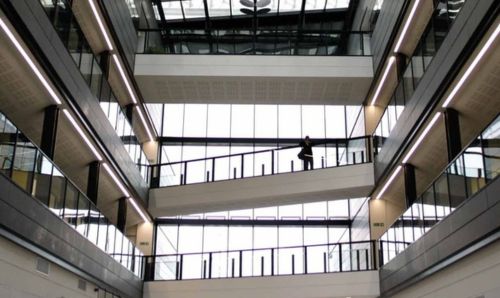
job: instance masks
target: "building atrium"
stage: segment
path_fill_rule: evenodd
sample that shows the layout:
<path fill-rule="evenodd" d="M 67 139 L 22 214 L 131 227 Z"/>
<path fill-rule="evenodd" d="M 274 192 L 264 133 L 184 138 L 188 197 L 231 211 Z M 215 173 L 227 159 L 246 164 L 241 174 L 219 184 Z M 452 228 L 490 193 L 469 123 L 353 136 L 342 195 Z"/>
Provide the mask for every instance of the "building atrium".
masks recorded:
<path fill-rule="evenodd" d="M 500 1 L 490 0 L 0 0 L 0 298 L 325 298 L 426 297 L 500 298 L 500 30 Z"/>

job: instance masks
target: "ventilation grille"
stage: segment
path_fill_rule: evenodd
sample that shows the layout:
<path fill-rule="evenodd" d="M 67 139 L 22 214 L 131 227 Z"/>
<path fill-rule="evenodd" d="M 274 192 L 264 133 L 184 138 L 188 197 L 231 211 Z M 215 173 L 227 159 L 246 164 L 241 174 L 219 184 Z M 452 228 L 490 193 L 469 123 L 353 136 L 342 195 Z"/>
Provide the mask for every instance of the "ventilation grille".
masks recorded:
<path fill-rule="evenodd" d="M 83 291 L 86 291 L 86 285 L 87 285 L 85 280 L 79 279 L 78 282 L 78 288 Z"/>
<path fill-rule="evenodd" d="M 49 273 L 50 263 L 46 260 L 42 258 L 37 258 L 36 266 L 36 270 L 41 273 L 48 275 Z"/>

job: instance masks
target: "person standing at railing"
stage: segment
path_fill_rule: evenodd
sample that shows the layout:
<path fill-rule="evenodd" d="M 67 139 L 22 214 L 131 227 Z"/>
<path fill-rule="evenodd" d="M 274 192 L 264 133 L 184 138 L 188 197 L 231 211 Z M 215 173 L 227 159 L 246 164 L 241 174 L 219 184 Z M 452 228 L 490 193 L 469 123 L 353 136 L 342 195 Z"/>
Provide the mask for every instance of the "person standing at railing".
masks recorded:
<path fill-rule="evenodd" d="M 309 164 L 312 171 L 313 168 L 314 170 L 313 161 L 312 143 L 310 140 L 309 136 L 306 136 L 304 140 L 299 144 L 302 148 L 301 152 L 298 154 L 301 156 L 304 163 L 304 169 L 306 172 L 309 168 Z"/>

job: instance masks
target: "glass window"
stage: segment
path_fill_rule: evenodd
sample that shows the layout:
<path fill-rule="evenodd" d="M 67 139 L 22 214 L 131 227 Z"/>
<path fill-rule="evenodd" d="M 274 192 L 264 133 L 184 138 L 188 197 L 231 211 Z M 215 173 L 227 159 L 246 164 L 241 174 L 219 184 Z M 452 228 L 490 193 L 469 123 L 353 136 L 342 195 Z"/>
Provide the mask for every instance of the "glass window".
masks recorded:
<path fill-rule="evenodd" d="M 79 191 L 70 183 L 68 183 L 66 187 L 66 193 L 64 205 L 64 220 L 69 224 L 74 227 L 75 227 L 76 219 L 76 213 L 78 201 Z"/>
<path fill-rule="evenodd" d="M 500 144 L 499 140 L 500 138 L 500 117 L 497 117 L 495 121 L 482 133 L 482 144 L 484 157 L 486 178 L 490 181 L 500 174 Z"/>
<path fill-rule="evenodd" d="M 344 106 L 325 106 L 326 133 L 326 138 L 346 138 L 346 133 L 345 110 Z"/>
<path fill-rule="evenodd" d="M 277 138 L 278 134 L 278 105 L 255 105 L 255 138 Z"/>
<path fill-rule="evenodd" d="M 252 138 L 254 135 L 254 105 L 231 105 L 231 138 Z"/>
<path fill-rule="evenodd" d="M 278 105 L 279 112 L 278 119 L 279 135 L 278 133 L 279 138 L 301 138 L 302 134 L 301 129 L 301 111 L 300 106 L 288 105 Z"/>
<path fill-rule="evenodd" d="M 310 105 L 303 105 L 302 108 L 302 137 L 305 137 L 307 135 L 312 138 L 325 138 L 325 115 L 324 106 L 314 105 L 308 106 Z"/>
<path fill-rule="evenodd" d="M 231 106 L 226 104 L 208 104 L 208 118 L 207 137 L 230 137 L 230 118 Z"/>
<path fill-rule="evenodd" d="M 79 196 L 78 204 L 78 208 L 76 218 L 76 229 L 79 233 L 85 237 L 87 236 L 87 230 L 89 222 L 89 202 L 81 193 Z"/>
<path fill-rule="evenodd" d="M 49 204 L 48 205 L 50 210 L 57 215 L 61 217 L 63 216 L 63 211 L 64 203 L 66 188 L 66 178 L 61 174 L 57 168 L 54 167 L 51 181 L 50 194 Z"/>
<path fill-rule="evenodd" d="M 53 167 L 51 162 L 42 154 L 38 154 L 36 163 L 35 168 L 35 175 L 33 185 L 32 195 L 41 201 L 44 205 L 48 205 L 49 201 L 49 195 L 51 176 Z"/>
<path fill-rule="evenodd" d="M 15 151 L 14 165 L 12 173 L 12 180 L 19 186 L 27 192 L 31 192 L 31 189 L 33 177 L 33 173 L 35 166 L 35 157 L 38 150 L 29 142 L 25 142 L 21 140 L 26 137 L 19 135 Z"/>
<path fill-rule="evenodd" d="M 207 104 L 186 104 L 184 114 L 184 128 L 183 137 L 206 137 L 207 121 Z"/>
<path fill-rule="evenodd" d="M 163 130 L 162 128 L 163 136 L 171 136 L 180 137 L 183 135 L 184 113 L 184 104 L 165 104 L 164 109 Z M 167 3 L 173 3 L 171 2 L 164 2 Z"/>
<path fill-rule="evenodd" d="M 435 191 L 436 207 L 438 220 L 442 219 L 450 213 L 450 201 L 449 197 L 447 173 L 443 173 L 439 179 L 435 182 L 434 187 Z"/>

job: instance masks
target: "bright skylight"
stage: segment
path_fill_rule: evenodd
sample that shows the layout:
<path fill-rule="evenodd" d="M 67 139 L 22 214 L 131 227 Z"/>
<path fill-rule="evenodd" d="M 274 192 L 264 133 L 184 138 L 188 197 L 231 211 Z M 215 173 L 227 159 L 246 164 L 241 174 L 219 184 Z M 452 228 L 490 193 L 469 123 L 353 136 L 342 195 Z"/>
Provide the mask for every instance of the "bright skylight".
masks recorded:
<path fill-rule="evenodd" d="M 167 20 L 201 18 L 205 18 L 204 1 L 202 0 L 187 0 L 183 1 L 166 1 L 161 3 Z M 208 13 L 210 17 L 232 16 L 243 15 L 240 9 L 243 8 L 249 8 L 241 4 L 239 0 L 207 0 L 208 8 Z M 271 0 L 271 3 L 264 7 L 270 9 L 270 13 L 298 12 L 301 10 L 302 0 Z M 307 0 L 305 10 L 341 9 L 348 8 L 350 0 Z M 158 14 L 156 18 L 160 18 Z"/>

